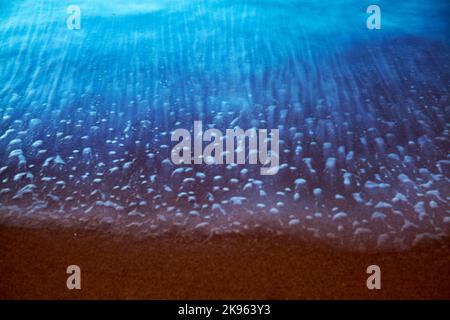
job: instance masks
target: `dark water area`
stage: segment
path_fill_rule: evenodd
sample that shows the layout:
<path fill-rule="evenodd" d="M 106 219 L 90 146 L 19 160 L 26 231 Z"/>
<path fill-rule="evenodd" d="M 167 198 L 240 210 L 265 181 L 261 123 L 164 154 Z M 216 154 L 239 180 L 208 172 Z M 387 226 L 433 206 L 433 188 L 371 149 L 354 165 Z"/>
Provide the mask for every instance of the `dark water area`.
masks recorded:
<path fill-rule="evenodd" d="M 450 7 L 446 1 L 377 2 L 382 11 L 381 30 L 368 30 L 366 25 L 368 1 L 126 1 L 78 1 L 81 11 L 81 30 L 69 30 L 66 25 L 68 1 L 0 1 L 0 212 L 0 222 L 7 224 L 53 219 L 64 225 L 87 224 L 144 234 L 154 234 L 178 228 L 190 232 L 195 230 L 207 233 L 245 232 L 260 228 L 267 228 L 350 248 L 408 248 L 422 242 L 446 239 L 450 231 L 449 196 L 449 161 Z M 178 128 L 190 128 L 198 119 L 211 128 L 278 128 L 280 132 L 280 166 L 277 176 L 261 176 L 256 165 L 175 166 L 170 160 L 171 132 Z"/>

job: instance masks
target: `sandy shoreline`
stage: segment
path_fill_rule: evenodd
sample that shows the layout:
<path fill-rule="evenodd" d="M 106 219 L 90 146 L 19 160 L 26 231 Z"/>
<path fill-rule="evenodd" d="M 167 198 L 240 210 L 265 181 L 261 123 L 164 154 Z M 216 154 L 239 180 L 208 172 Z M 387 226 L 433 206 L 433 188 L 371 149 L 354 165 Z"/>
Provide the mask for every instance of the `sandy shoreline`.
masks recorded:
<path fill-rule="evenodd" d="M 1 226 L 0 231 L 0 299 L 230 299 L 391 299 L 450 299 L 450 251 L 448 247 L 426 247 L 407 252 L 375 254 L 348 253 L 306 243 L 292 237 L 267 234 L 217 236 L 208 240 L 181 238 L 171 235 L 140 240 L 114 236 L 108 233 L 63 229 L 29 229 Z M 70 291 L 65 288 L 66 278 L 65 268 L 72 264 L 78 264 L 82 270 L 82 291 Z M 376 263 L 382 268 L 382 290 L 370 292 L 366 287 L 366 267 Z"/>

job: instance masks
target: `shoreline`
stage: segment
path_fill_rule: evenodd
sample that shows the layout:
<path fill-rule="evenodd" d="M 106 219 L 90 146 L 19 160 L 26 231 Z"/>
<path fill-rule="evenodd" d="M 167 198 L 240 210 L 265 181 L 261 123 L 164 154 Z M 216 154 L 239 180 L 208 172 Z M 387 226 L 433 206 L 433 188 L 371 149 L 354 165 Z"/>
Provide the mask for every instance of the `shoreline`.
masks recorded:
<path fill-rule="evenodd" d="M 68 233 L 81 231 L 95 233 L 99 236 L 104 235 L 113 239 L 125 238 L 131 241 L 140 241 L 150 239 L 177 238 L 204 241 L 214 237 L 229 237 L 280 236 L 292 239 L 297 242 L 338 251 L 372 254 L 377 253 L 396 253 L 414 250 L 418 248 L 450 244 L 450 239 L 447 231 L 442 229 L 436 230 L 432 233 L 425 227 L 406 221 L 401 231 L 397 233 L 392 230 L 384 233 L 378 231 L 379 224 L 373 223 L 373 232 L 366 233 L 362 232 L 360 236 L 356 237 L 354 228 L 338 231 L 332 221 L 325 222 L 313 221 L 308 221 L 308 216 L 295 219 L 296 224 L 290 224 L 292 216 L 287 212 L 283 212 L 277 215 L 263 215 L 255 214 L 251 216 L 231 214 L 229 215 L 211 214 L 204 218 L 199 215 L 195 216 L 166 218 L 163 213 L 157 213 L 150 217 L 142 215 L 122 215 L 108 211 L 97 211 L 93 214 L 86 215 L 81 212 L 65 214 L 60 212 L 42 211 L 35 213 L 28 213 L 17 207 L 12 208 L 0 206 L 0 227 L 19 228 L 38 230 L 42 229 L 63 231 Z M 360 227 L 358 231 L 371 231 Z M 408 230 L 403 235 L 403 229 Z M 349 226 L 348 220 L 345 224 Z"/>

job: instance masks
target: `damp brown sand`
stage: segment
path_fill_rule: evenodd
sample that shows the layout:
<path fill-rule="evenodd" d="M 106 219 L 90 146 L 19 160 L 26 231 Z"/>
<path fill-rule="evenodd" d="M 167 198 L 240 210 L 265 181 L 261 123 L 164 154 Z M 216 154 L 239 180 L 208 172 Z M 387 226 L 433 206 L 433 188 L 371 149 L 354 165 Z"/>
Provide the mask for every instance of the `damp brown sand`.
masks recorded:
<path fill-rule="evenodd" d="M 450 299 L 450 251 L 447 245 L 433 244 L 403 252 L 363 253 L 347 252 L 315 244 L 307 243 L 291 236 L 260 232 L 252 234 L 215 236 L 207 240 L 203 237 L 191 237 L 169 234 L 139 240 L 124 236 L 118 237 L 103 231 L 83 231 L 64 228 L 28 229 L 24 228 L 0 226 L 0 299 L 7 299 Z M 366 288 L 366 267 L 375 263 L 381 267 L 382 290 L 372 292 Z M 66 267 L 73 264 L 81 266 L 82 291 L 66 289 Z"/>

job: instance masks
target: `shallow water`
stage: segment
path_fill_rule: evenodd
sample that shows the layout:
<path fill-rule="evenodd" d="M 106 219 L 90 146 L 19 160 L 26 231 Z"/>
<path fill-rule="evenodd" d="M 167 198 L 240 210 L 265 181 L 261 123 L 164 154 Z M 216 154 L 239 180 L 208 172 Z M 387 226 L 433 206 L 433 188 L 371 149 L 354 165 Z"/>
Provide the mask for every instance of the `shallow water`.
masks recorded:
<path fill-rule="evenodd" d="M 382 12 L 382 30 L 367 30 L 367 1 L 126 1 L 78 1 L 81 11 L 81 30 L 69 30 L 66 25 L 68 1 L 26 1 L 0 1 L 0 132 L 1 222 L 13 223 L 26 217 L 27 221 L 54 218 L 64 224 L 86 223 L 147 234 L 171 230 L 174 225 L 191 233 L 193 229 L 208 233 L 241 232 L 264 227 L 350 247 L 403 248 L 425 241 L 447 237 L 450 230 L 449 198 L 449 112 L 450 56 L 449 5 L 444 1 L 378 2 Z M 238 124 L 241 128 L 279 128 L 282 137 L 279 173 L 273 177 L 261 177 L 256 166 L 195 166 L 178 169 L 170 162 L 170 132 L 176 128 L 191 128 L 195 119 L 222 130 Z"/>

